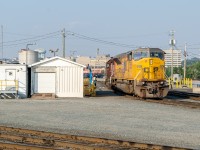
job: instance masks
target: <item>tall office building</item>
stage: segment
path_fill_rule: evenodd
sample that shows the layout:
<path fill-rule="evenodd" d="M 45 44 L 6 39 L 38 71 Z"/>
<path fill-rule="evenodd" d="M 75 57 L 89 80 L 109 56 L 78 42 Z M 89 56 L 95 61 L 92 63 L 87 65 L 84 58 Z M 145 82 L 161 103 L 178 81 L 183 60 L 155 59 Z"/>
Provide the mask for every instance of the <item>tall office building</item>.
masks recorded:
<path fill-rule="evenodd" d="M 181 57 L 181 50 L 173 50 L 173 67 L 181 67 L 181 60 L 182 62 Z M 172 61 L 172 50 L 164 50 L 166 54 L 165 55 L 165 67 L 171 67 Z"/>

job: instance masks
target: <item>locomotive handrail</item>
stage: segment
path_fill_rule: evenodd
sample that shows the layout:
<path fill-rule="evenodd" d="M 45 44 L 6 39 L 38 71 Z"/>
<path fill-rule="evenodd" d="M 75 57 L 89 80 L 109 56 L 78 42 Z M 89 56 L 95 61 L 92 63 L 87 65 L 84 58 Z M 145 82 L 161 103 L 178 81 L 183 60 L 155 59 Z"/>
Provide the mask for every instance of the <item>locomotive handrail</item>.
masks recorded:
<path fill-rule="evenodd" d="M 163 70 L 164 74 L 167 80 L 169 78 L 164 70 L 163 68 Z"/>
<path fill-rule="evenodd" d="M 139 73 L 138 71 L 138 73 L 134 79 L 135 81 L 139 75 L 142 71 L 141 69 Z"/>

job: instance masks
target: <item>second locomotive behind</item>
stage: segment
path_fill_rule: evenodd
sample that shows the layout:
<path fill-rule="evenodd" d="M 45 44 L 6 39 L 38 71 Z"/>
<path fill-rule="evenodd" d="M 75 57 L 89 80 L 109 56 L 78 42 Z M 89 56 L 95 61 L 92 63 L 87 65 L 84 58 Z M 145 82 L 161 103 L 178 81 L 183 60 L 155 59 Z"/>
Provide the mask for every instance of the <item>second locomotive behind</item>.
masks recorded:
<path fill-rule="evenodd" d="M 107 62 L 106 67 L 106 75 L 107 73 L 106 84 L 108 85 L 119 89 L 126 93 L 135 95 L 142 98 L 161 98 L 161 99 L 167 95 L 169 88 L 169 86 L 167 82 L 166 83 L 165 68 L 164 55 L 164 51 L 158 48 L 140 48 L 135 50 L 120 54 L 115 57 L 112 58 Z"/>

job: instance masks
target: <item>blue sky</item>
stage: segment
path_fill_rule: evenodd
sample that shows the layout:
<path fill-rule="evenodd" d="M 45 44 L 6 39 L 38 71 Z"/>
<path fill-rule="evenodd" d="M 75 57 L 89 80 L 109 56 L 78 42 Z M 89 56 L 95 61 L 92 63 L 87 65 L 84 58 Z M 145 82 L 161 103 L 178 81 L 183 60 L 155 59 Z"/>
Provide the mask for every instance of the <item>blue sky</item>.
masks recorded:
<path fill-rule="evenodd" d="M 177 42 L 177 48 L 182 49 L 186 41 L 188 44 L 188 53 L 191 58 L 198 55 L 200 51 L 200 29 L 200 13 L 199 11 L 200 1 L 196 0 L 143 0 L 19 0 L 15 1 L 11 0 L 0 0 L 0 25 L 3 25 L 4 57 L 10 58 L 18 56 L 18 51 L 21 49 L 26 48 L 26 44 L 35 43 L 36 41 L 36 45 L 29 45 L 30 49 L 44 48 L 47 52 L 47 56 L 50 56 L 49 49 L 60 49 L 57 55 L 62 56 L 62 40 L 60 31 L 64 28 L 71 33 L 66 36 L 66 53 L 69 57 L 71 51 L 76 51 L 74 55 L 89 56 L 96 56 L 96 51 L 98 47 L 100 50 L 100 54 L 111 54 L 111 56 L 134 49 L 141 46 L 152 47 L 158 47 L 164 49 L 169 49 L 169 31 L 173 29 L 175 32 L 175 38 Z M 100 42 L 99 40 L 110 42 L 118 43 L 118 45 L 111 43 Z M 83 35 L 89 37 L 87 40 L 84 38 L 76 35 Z M 91 41 L 91 38 L 95 38 L 97 42 Z M 74 35 L 70 34 L 74 32 Z M 0 51 L 2 50 L 0 46 Z"/>

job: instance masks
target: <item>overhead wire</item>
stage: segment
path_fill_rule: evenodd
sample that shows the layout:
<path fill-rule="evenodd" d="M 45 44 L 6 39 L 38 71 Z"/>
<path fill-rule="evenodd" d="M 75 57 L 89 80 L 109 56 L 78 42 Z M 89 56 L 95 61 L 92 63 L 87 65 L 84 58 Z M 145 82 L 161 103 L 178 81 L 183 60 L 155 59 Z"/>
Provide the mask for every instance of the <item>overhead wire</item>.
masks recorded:
<path fill-rule="evenodd" d="M 158 36 L 166 34 L 168 32 L 163 32 L 161 33 L 153 33 L 149 34 L 135 35 L 124 36 L 116 37 L 102 37 L 100 38 L 109 39 L 121 39 L 124 38 L 122 39 L 129 38 L 136 38 L 143 37 L 154 36 Z"/>
<path fill-rule="evenodd" d="M 4 45 L 3 46 L 7 47 L 19 45 L 28 43 L 33 42 L 34 42 L 50 38 L 58 36 L 60 34 L 59 31 L 54 32 L 45 34 L 32 37 L 29 38 L 25 38 L 16 40 L 3 42 Z M 1 46 L 3 44 L 1 43 L 0 43 Z"/>
<path fill-rule="evenodd" d="M 200 45 L 200 43 L 197 43 L 193 44 L 188 44 L 188 46 L 193 46 Z"/>
<path fill-rule="evenodd" d="M 188 52 L 188 54 L 190 54 L 198 56 L 199 54 L 194 53 L 192 52 Z"/>
<path fill-rule="evenodd" d="M 71 35 L 78 38 L 91 41 L 104 44 L 117 46 L 129 48 L 135 48 L 139 46 L 134 45 L 130 45 L 126 44 L 118 43 L 104 40 L 91 37 L 76 33 L 75 32 L 67 31 L 67 34 L 70 35 Z"/>
<path fill-rule="evenodd" d="M 60 31 L 56 31 L 56 32 L 49 33 L 42 35 L 35 36 L 27 38 L 20 39 L 16 40 L 8 41 L 3 42 L 4 46 L 12 46 L 24 44 L 29 42 L 33 42 L 45 39 L 50 38 L 54 36 L 56 36 L 60 34 Z M 99 43 L 111 45 L 129 48 L 135 48 L 139 46 L 133 45 L 124 44 L 120 43 L 114 42 L 104 40 L 91 37 L 76 33 L 75 32 L 67 31 L 67 32 L 68 35 L 72 35 L 77 38 L 91 41 Z M 14 33 L 12 34 L 19 35 L 23 35 L 21 34 Z M 1 43 L 0 43 L 1 46 L 3 44 Z M 25 41 L 23 42 L 20 41 Z M 7 43 L 12 43 L 10 44 Z"/>
<path fill-rule="evenodd" d="M 6 47 L 10 47 L 24 44 L 28 43 L 32 43 L 42 40 L 51 38 L 59 36 L 57 35 L 59 34 L 55 35 L 47 36 L 45 37 L 36 39 L 28 41 L 18 43 L 10 44 L 5 45 L 7 44 L 3 45 Z"/>
<path fill-rule="evenodd" d="M 76 38 L 81 39 L 82 39 L 98 43 L 110 45 L 122 47 L 134 49 L 135 48 L 141 47 L 141 46 L 129 44 L 120 43 L 104 40 L 97 38 L 92 37 L 84 35 L 70 31 L 66 31 L 66 34 L 69 35 L 70 35 Z M 61 30 L 57 31 L 41 35 L 31 37 L 27 38 L 20 39 L 16 40 L 8 41 L 3 42 L 4 46 L 12 46 L 24 44 L 29 42 L 33 42 L 49 38 L 57 36 L 60 34 Z M 22 34 L 6 32 L 5 33 L 17 35 L 24 35 L 26 34 Z M 145 36 L 151 36 L 149 35 L 151 34 L 147 35 Z M 0 43 L 1 46 L 3 44 L 1 43 Z M 21 42 L 22 41 L 24 42 Z"/>
<path fill-rule="evenodd" d="M 11 35 L 18 36 L 35 36 L 37 35 L 27 34 L 16 33 L 10 32 L 3 32 L 7 35 Z"/>
<path fill-rule="evenodd" d="M 11 43 L 20 41 L 24 41 L 32 39 L 36 39 L 41 37 L 45 37 L 45 36 L 58 34 L 60 31 L 56 31 L 56 32 L 49 33 L 42 35 L 40 35 L 28 38 L 21 39 L 10 41 L 3 42 L 4 44 L 7 43 Z M 1 42 L 0 44 L 2 44 Z"/>
<path fill-rule="evenodd" d="M 199 48 L 195 47 L 189 47 L 188 49 L 192 50 L 192 49 L 196 50 L 200 50 L 200 46 Z"/>
<path fill-rule="evenodd" d="M 196 54 L 192 52 L 187 52 L 187 57 L 190 58 L 198 58 L 199 56 L 199 54 Z"/>

